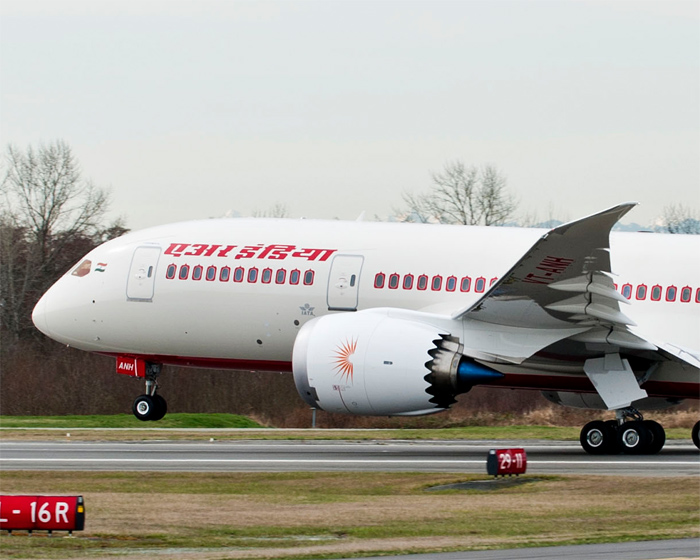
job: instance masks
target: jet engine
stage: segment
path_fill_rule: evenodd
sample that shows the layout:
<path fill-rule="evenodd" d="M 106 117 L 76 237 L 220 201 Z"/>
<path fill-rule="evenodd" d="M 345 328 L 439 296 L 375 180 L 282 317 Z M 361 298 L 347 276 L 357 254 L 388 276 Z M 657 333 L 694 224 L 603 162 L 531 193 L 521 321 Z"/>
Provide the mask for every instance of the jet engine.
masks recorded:
<path fill-rule="evenodd" d="M 449 408 L 456 395 L 467 391 L 475 384 L 501 377 L 500 373 L 462 354 L 463 346 L 460 341 L 461 323 L 444 317 L 416 312 L 386 308 L 318 317 L 305 324 L 298 334 L 293 351 L 293 372 L 297 389 L 302 397 L 310 406 L 332 412 L 366 415 L 398 415 L 409 416 L 435 413 Z"/>

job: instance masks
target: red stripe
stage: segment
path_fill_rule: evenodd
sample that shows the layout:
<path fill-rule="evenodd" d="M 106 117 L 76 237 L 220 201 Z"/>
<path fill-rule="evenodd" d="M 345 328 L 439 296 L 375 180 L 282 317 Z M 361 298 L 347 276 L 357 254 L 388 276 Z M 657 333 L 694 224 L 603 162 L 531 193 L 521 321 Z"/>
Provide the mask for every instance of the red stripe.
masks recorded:
<path fill-rule="evenodd" d="M 549 391 L 563 391 L 587 393 L 596 393 L 595 389 L 586 375 L 582 375 L 505 373 L 504 377 L 482 385 L 504 388 Z M 158 355 L 137 355 L 132 355 L 149 362 L 184 367 L 247 371 L 292 372 L 292 363 L 285 361 L 259 360 L 248 360 Z M 700 383 L 656 381 L 649 381 L 641 386 L 648 392 L 650 397 L 700 399 Z M 116 357 L 123 354 L 104 353 L 111 356 Z"/>

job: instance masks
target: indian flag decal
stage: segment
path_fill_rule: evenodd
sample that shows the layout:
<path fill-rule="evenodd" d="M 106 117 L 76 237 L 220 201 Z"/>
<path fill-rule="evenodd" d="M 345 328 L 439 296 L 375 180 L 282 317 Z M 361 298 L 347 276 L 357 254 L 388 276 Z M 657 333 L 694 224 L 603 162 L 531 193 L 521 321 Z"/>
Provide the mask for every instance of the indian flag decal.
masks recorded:
<path fill-rule="evenodd" d="M 107 266 L 107 263 L 97 263 L 95 269 L 96 272 L 104 272 Z"/>

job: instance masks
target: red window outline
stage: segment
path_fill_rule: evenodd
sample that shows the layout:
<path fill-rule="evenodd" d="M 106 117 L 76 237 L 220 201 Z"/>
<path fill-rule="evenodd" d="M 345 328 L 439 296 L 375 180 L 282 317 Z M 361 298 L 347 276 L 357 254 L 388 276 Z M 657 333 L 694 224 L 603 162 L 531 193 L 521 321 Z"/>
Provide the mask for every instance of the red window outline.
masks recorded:
<path fill-rule="evenodd" d="M 686 286 L 681 289 L 680 301 L 684 303 L 687 303 L 691 301 L 692 295 L 692 289 L 690 286 Z"/>
<path fill-rule="evenodd" d="M 489 286 L 491 286 L 499 279 L 496 277 L 492 277 L 490 281 Z"/>
<path fill-rule="evenodd" d="M 275 278 L 275 283 L 278 284 L 284 284 L 286 279 L 286 269 L 282 268 L 276 271 Z"/>
<path fill-rule="evenodd" d="M 431 284 L 431 290 L 434 291 L 440 291 L 442 287 L 443 276 L 439 275 L 435 275 L 432 279 Z"/>
<path fill-rule="evenodd" d="M 402 284 L 402 288 L 405 290 L 411 290 L 413 287 L 414 279 L 414 275 L 412 274 L 405 274 L 404 277 Z"/>
<path fill-rule="evenodd" d="M 239 283 L 243 282 L 243 281 L 245 277 L 245 269 L 242 267 L 237 267 L 234 269 L 233 276 L 233 282 Z"/>
<path fill-rule="evenodd" d="M 696 303 L 700 303 L 700 288 L 697 288 L 696 292 L 695 301 Z"/>
<path fill-rule="evenodd" d="M 386 275 L 384 273 L 380 272 L 375 275 L 374 284 L 374 288 L 379 289 L 383 288 L 384 287 Z"/>
<path fill-rule="evenodd" d="M 460 282 L 460 291 L 463 292 L 469 292 L 471 288 L 471 277 L 469 276 L 463 276 Z M 466 286 L 465 288 L 465 284 L 466 282 Z"/>
<path fill-rule="evenodd" d="M 617 283 L 613 283 L 614 288 L 617 292 L 618 290 L 618 285 Z"/>
<path fill-rule="evenodd" d="M 188 278 L 189 274 L 189 265 L 185 264 L 180 267 L 180 272 L 179 270 L 178 278 L 181 280 L 185 280 Z"/>
<path fill-rule="evenodd" d="M 173 279 L 176 277 L 177 267 L 175 264 L 169 264 L 166 270 L 166 279 Z"/>
<path fill-rule="evenodd" d="M 198 281 L 202 279 L 203 271 L 203 267 L 200 265 L 196 265 L 193 269 L 192 274 L 192 278 L 193 280 Z"/>
<path fill-rule="evenodd" d="M 261 278 L 261 282 L 267 284 L 271 283 L 272 277 L 272 269 L 270 268 L 266 268 L 262 270 Z"/>
<path fill-rule="evenodd" d="M 290 284 L 293 285 L 298 285 L 300 280 L 300 274 L 301 274 L 299 269 L 293 269 L 290 273 Z"/>
<path fill-rule="evenodd" d="M 253 267 L 248 270 L 247 278 L 247 282 L 250 283 L 256 283 L 258 279 L 258 274 L 259 270 L 257 267 Z"/>
<path fill-rule="evenodd" d="M 621 289 L 621 293 L 627 300 L 631 299 L 632 293 L 632 286 L 630 283 L 626 283 L 622 285 Z"/>
<path fill-rule="evenodd" d="M 314 280 L 315 275 L 315 271 L 313 270 L 306 270 L 304 274 L 303 281 L 303 285 L 312 285 Z"/>
<path fill-rule="evenodd" d="M 486 279 L 483 277 L 478 277 L 475 281 L 475 292 L 478 293 L 482 293 L 485 291 L 486 285 Z"/>
<path fill-rule="evenodd" d="M 222 267 L 219 273 L 219 281 L 222 282 L 228 282 L 230 279 L 231 268 L 229 266 L 225 266 L 223 267 Z"/>
<path fill-rule="evenodd" d="M 673 302 L 676 300 L 678 291 L 676 286 L 672 285 L 667 287 L 666 292 L 666 296 L 665 298 L 667 302 Z"/>
<path fill-rule="evenodd" d="M 660 301 L 663 293 L 663 289 L 662 286 L 657 284 L 652 287 L 651 292 L 651 298 L 649 298 L 653 301 Z"/>
<path fill-rule="evenodd" d="M 636 297 L 637 300 L 645 300 L 647 296 L 647 285 L 643 284 L 641 284 L 637 286 L 635 298 Z"/>
<path fill-rule="evenodd" d="M 449 276 L 446 280 L 446 291 L 451 292 L 452 292 L 456 291 L 457 283 L 457 278 L 454 276 Z"/>
<path fill-rule="evenodd" d="M 399 274 L 396 273 L 392 273 L 389 277 L 388 284 L 388 288 L 394 290 L 398 288 L 400 282 L 400 278 Z"/>
<path fill-rule="evenodd" d="M 418 276 L 417 283 L 417 289 L 420 290 L 426 290 L 428 286 L 428 276 L 423 274 L 423 275 Z"/>

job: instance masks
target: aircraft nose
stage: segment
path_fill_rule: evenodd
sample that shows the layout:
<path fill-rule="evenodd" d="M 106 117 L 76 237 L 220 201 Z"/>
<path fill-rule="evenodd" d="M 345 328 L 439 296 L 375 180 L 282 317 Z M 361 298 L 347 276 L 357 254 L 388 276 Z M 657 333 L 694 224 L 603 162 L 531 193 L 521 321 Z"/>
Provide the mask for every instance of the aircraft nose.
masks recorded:
<path fill-rule="evenodd" d="M 47 301 L 48 291 L 39 300 L 35 306 L 32 313 L 32 320 L 37 329 L 46 335 L 50 337 L 51 335 L 48 325 L 47 316 Z"/>

